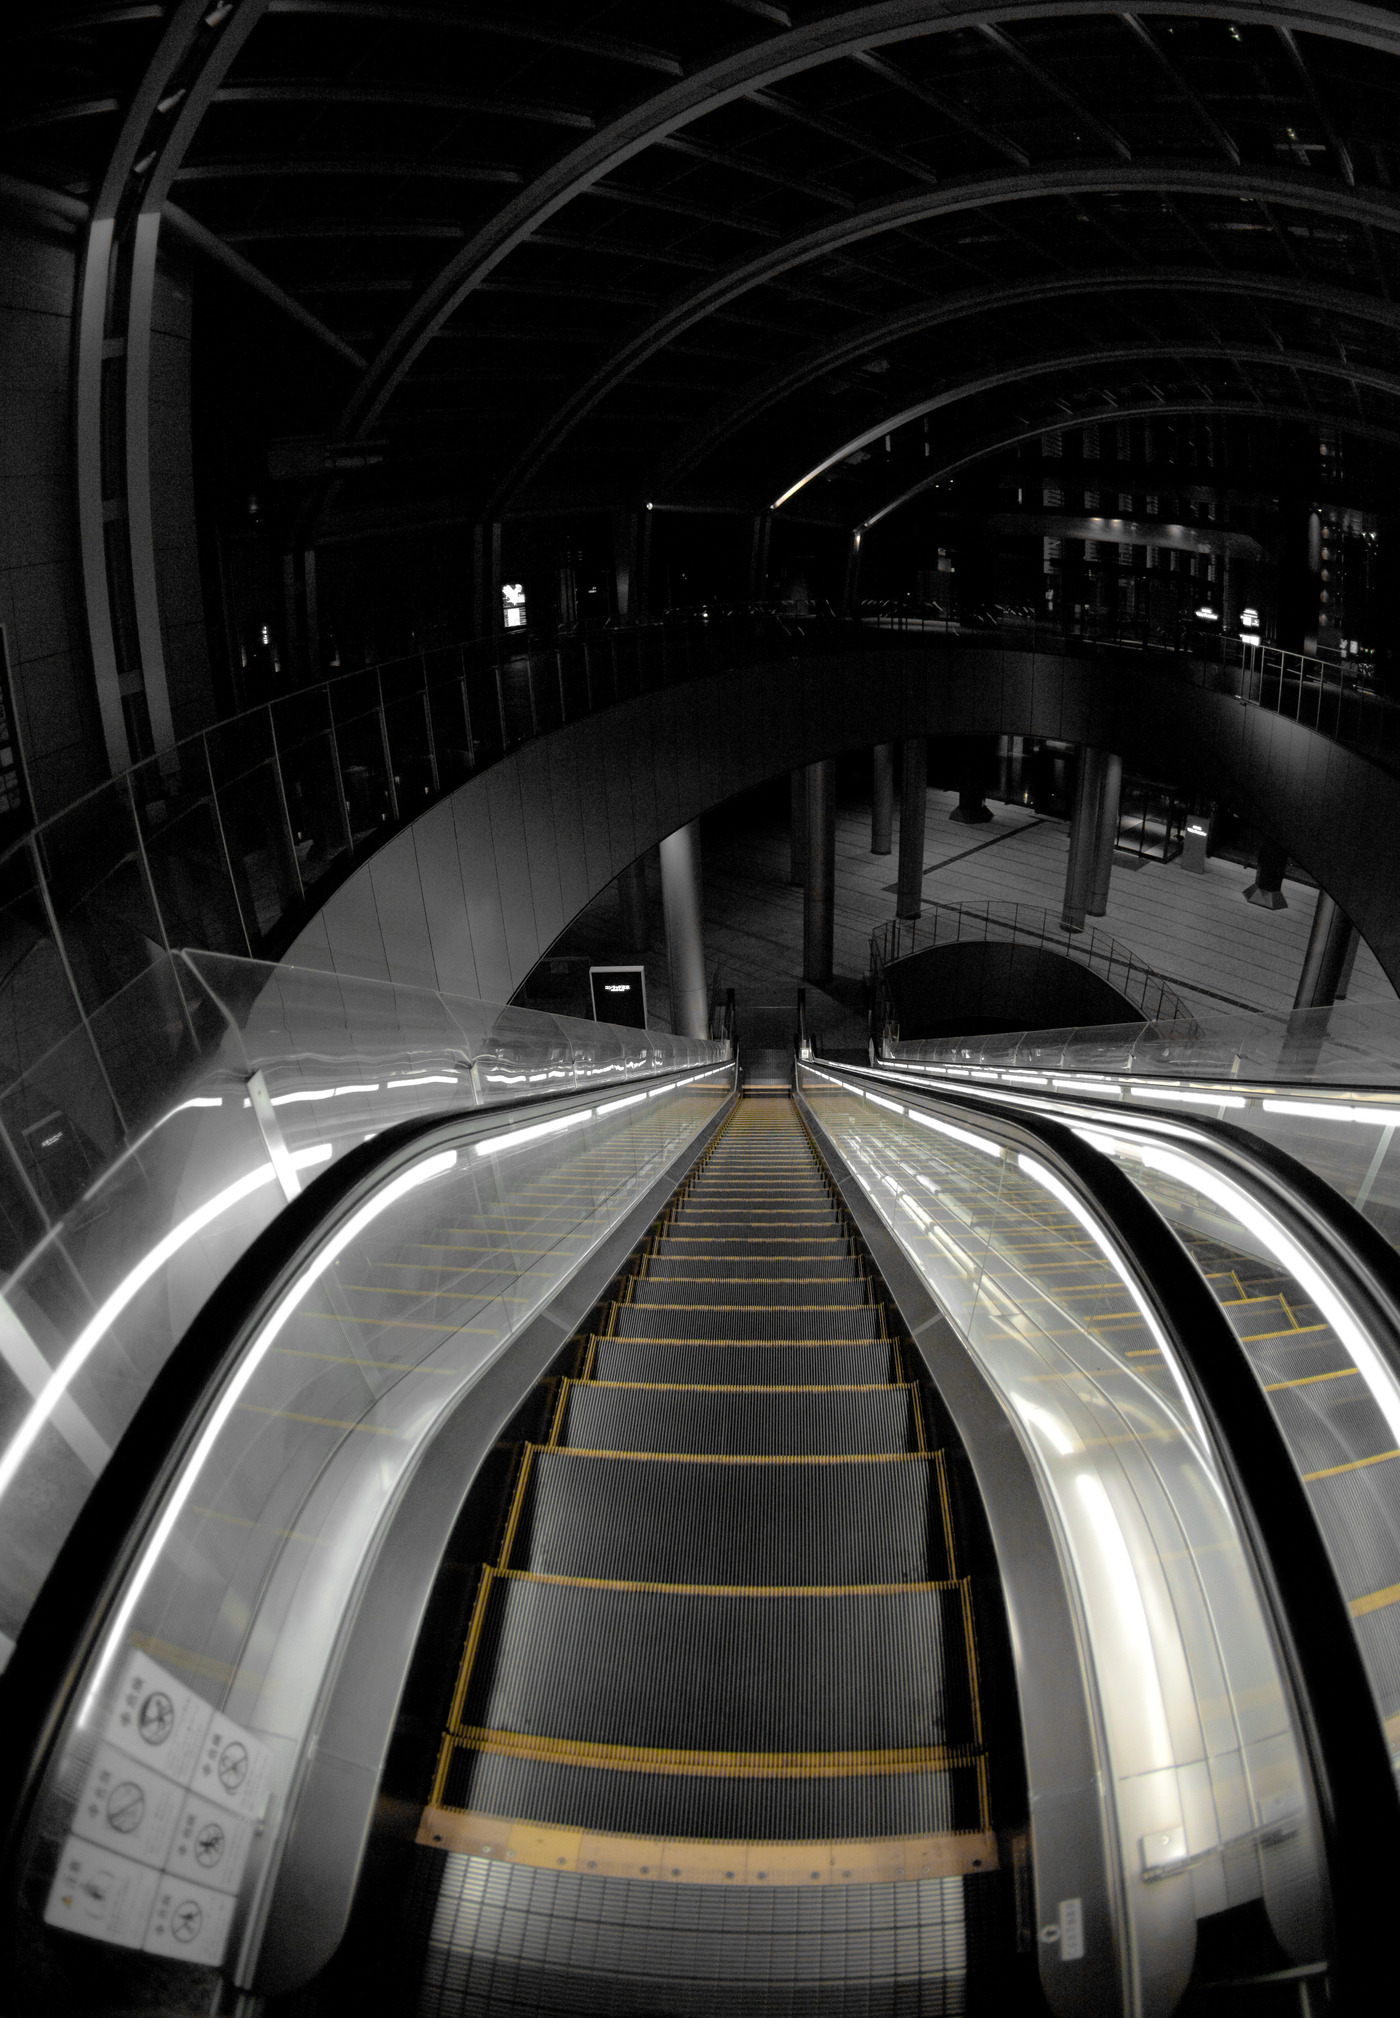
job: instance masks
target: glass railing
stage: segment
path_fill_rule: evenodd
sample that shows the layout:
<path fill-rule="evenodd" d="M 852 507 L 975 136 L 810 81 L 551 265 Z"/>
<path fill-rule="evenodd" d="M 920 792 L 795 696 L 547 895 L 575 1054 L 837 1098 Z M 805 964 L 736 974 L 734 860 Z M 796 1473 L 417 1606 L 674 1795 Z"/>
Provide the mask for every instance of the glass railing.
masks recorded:
<path fill-rule="evenodd" d="M 1180 1340 L 1169 1331 L 1152 1288 L 1074 1179 L 1005 1116 L 932 1103 L 872 1077 L 800 1062 L 799 1086 L 817 1120 L 959 1336 L 1016 1431 L 1057 1540 L 1072 1610 L 1080 1623 L 1082 1673 L 1095 1707 L 1105 1836 L 1116 1852 L 1119 1956 L 1125 2009 L 1171 2011 L 1193 1975 L 1199 1921 L 1234 1908 L 1262 1914 L 1285 1969 L 1304 1979 L 1329 1967 L 1328 1877 L 1307 1730 L 1268 1585 L 1213 1424 L 1203 1416 Z M 1034 1647 L 1023 1648 L 1021 1688 L 1037 1687 Z M 1040 1938 L 1064 1939 L 1063 1922 Z"/>
<path fill-rule="evenodd" d="M 54 1216 L 69 1206 L 104 1159 L 151 1124 L 200 1040 L 201 1005 L 172 949 L 190 946 L 244 958 L 278 958 L 341 880 L 401 825 L 524 741 L 616 703 L 723 669 L 823 648 L 839 628 L 830 616 L 751 605 L 679 611 L 660 622 L 562 637 L 545 645 L 527 636 L 431 649 L 286 694 L 190 737 L 80 798 L 0 856 L 0 1273 L 14 1265 Z M 76 1130 L 62 1120 L 82 1109 Z"/>
<path fill-rule="evenodd" d="M 7 1544 L 0 1556 L 0 1657 L 6 1658 L 99 1473 L 197 1312 L 256 1237 L 302 1186 L 379 1130 L 415 1117 L 527 1103 L 557 1095 L 606 1096 L 611 1088 L 714 1066 L 728 1057 L 729 1045 L 605 1025 L 208 953 L 187 952 L 144 972 L 118 995 L 97 1022 L 38 1059 L 7 1096 L 7 1116 L 31 1116 L 32 1237 L 9 1274 L 0 1308 L 0 1512 Z"/>
<path fill-rule="evenodd" d="M 389 1143 L 373 1170 L 350 1166 L 331 1206 L 278 1260 L 214 1363 L 200 1369 L 201 1403 L 173 1441 L 132 1532 L 112 1539 L 116 1559 L 29 1816 L 20 1884 L 20 2005 L 27 2011 L 207 2011 L 218 1973 L 248 1987 L 279 1885 L 298 1898 L 325 1851 L 291 1841 L 316 1739 L 363 1582 L 424 1451 L 536 1316 L 717 1117 L 734 1089 L 733 1062 L 713 1062 L 714 1047 L 590 1027 L 591 1049 L 522 1011 L 462 1033 L 460 1011 L 420 1003 L 421 1021 L 383 1019 L 353 1056 L 301 1049 L 275 1070 L 272 1053 L 282 1033 L 323 1040 L 335 1028 L 335 1008 L 278 972 L 230 1046 L 230 1070 L 198 1114 L 204 1153 L 191 1160 L 223 1186 L 177 1222 L 132 1270 L 163 1304 L 178 1300 L 171 1263 L 187 1257 L 183 1293 L 190 1302 L 270 1215 L 280 1176 L 301 1179 L 379 1125 L 431 1103 L 458 1110 Z M 113 1438 L 91 1376 L 108 1359 L 119 1384 L 145 1329 L 124 1323 L 62 1388 L 64 1403 Z M 281 1157 L 240 1075 L 256 1055 L 282 1142 Z M 35 1495 L 13 1467 L 4 1482 L 6 1519 Z M 480 1104 L 544 1087 L 540 1102 L 480 1111 Z M 190 1340 L 205 1352 L 221 1321 L 216 1310 Z M 387 1743 L 398 1693 L 389 1687 L 382 1742 Z M 58 1540 L 46 1527 L 28 1552 Z M 163 1282 L 148 1266 L 164 1253 Z"/>
<path fill-rule="evenodd" d="M 1332 740 L 1361 751 L 1392 770 L 1400 768 L 1400 703 L 1378 687 L 1372 661 L 1290 651 L 1265 642 L 1255 633 L 1225 631 L 1217 618 L 1203 619 L 1185 614 L 1165 625 L 1115 612 L 1086 613 L 1066 622 L 1032 609 L 984 608 L 958 621 L 932 606 L 888 599 L 861 605 L 862 625 L 877 632 L 974 649 L 1017 650 L 1069 656 L 1109 654 L 1130 656 L 1162 676 L 1224 694 L 1294 720 Z"/>
<path fill-rule="evenodd" d="M 882 1044 L 880 1064 L 913 1083 L 1070 1096 L 1106 1109 L 1125 1105 L 1226 1120 L 1288 1153 L 1333 1188 L 1395 1246 L 1400 1248 L 1400 1152 L 1394 1144 L 1400 1124 L 1400 1017 L 1387 1008 L 1340 1003 L 1284 1016 L 1200 1017 L 1190 1027 L 1150 1023 L 1100 1026 Z"/>

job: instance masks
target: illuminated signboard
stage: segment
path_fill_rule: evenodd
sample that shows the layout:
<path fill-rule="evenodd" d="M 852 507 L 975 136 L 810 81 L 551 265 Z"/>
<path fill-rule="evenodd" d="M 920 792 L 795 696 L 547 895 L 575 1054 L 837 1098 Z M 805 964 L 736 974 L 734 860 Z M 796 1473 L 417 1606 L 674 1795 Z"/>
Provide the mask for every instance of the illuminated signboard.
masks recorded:
<path fill-rule="evenodd" d="M 595 1020 L 635 1028 L 647 1028 L 644 969 L 639 965 L 590 967 L 590 983 Z"/>

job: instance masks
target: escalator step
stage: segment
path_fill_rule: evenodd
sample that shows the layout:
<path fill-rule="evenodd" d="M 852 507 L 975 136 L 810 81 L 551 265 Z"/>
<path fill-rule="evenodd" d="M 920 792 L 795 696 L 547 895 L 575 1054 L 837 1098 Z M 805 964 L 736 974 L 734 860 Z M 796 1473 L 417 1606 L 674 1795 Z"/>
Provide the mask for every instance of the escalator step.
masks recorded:
<path fill-rule="evenodd" d="M 978 1770 L 973 1763 L 868 1773 L 696 1774 L 677 1769 L 620 1771 L 484 1751 L 466 1745 L 455 1747 L 441 1805 L 538 1822 L 645 1836 L 770 1841 L 904 1836 L 980 1827 Z"/>
<path fill-rule="evenodd" d="M 796 1257 L 784 1253 L 742 1257 L 725 1254 L 672 1253 L 669 1242 L 660 1252 L 648 1258 L 642 1278 L 648 1285 L 672 1281 L 728 1281 L 749 1284 L 799 1280 L 850 1281 L 857 1265 L 852 1257 L 844 1253 L 818 1254 Z"/>
<path fill-rule="evenodd" d="M 900 1385 L 846 1389 L 650 1387 L 570 1381 L 566 1396 L 561 1440 L 578 1448 L 621 1451 L 772 1455 L 908 1451 L 915 1447 L 912 1389 Z"/>
<path fill-rule="evenodd" d="M 765 1303 L 728 1307 L 708 1301 L 663 1306 L 617 1305 L 610 1315 L 611 1337 L 651 1341 L 752 1343 L 769 1341 L 872 1342 L 881 1337 L 883 1313 L 879 1306 L 785 1305 Z"/>
<path fill-rule="evenodd" d="M 959 1585 L 772 1596 L 611 1587 L 514 1575 L 493 1575 L 461 1725 L 572 1741 L 734 1753 L 874 1751 L 915 1746 L 969 1746 L 977 1739 Z"/>
<path fill-rule="evenodd" d="M 569 1450 L 537 1449 L 533 1455 L 510 1567 L 566 1576 L 721 1586 L 837 1586 L 941 1581 L 950 1575 L 933 1464 L 928 1457 L 709 1462 L 585 1455 Z"/>
<path fill-rule="evenodd" d="M 734 1328 L 743 1329 L 738 1312 L 754 1309 L 801 1306 L 862 1308 L 869 1304 L 865 1281 L 854 1276 L 848 1266 L 845 1278 L 805 1278 L 800 1275 L 751 1282 L 725 1278 L 701 1280 L 657 1278 L 649 1274 L 636 1278 L 628 1309 L 682 1307 L 710 1304 L 721 1306 L 734 1316 Z"/>
<path fill-rule="evenodd" d="M 702 1386 L 857 1385 L 900 1378 L 894 1346 L 888 1342 L 856 1343 L 727 1345 L 723 1342 L 655 1345 L 630 1339 L 597 1338 L 591 1372 L 599 1380 L 697 1384 Z"/>

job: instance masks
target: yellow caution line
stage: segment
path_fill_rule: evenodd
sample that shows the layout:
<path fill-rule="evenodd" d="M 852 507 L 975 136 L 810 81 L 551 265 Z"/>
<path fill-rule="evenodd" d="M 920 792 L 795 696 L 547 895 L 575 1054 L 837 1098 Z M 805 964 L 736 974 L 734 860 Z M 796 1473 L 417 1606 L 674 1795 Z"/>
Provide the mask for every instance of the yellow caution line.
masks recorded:
<path fill-rule="evenodd" d="M 1362 1617 L 1400 1601 L 1400 1582 L 1383 1589 L 1349 1601 L 1349 1609 L 1352 1617 Z"/>
<path fill-rule="evenodd" d="M 789 1454 L 762 1455 L 713 1453 L 604 1450 L 570 1445 L 561 1447 L 552 1453 L 557 1456 L 667 1463 L 778 1464 L 928 1463 L 927 1453 L 908 1452 Z"/>
<path fill-rule="evenodd" d="M 309 1425 L 330 1427 L 343 1430 L 385 1435 L 400 1439 L 404 1433 L 392 1428 L 356 1421 L 322 1418 L 313 1415 L 243 1402 L 235 1404 L 240 1411 L 255 1413 L 281 1420 L 300 1422 Z"/>
<path fill-rule="evenodd" d="M 425 1809 L 417 1837 L 419 1845 L 529 1867 L 660 1882 L 755 1886 L 885 1883 L 971 1875 L 999 1867 L 996 1835 L 988 1831 L 945 1832 L 923 1836 L 837 1841 L 732 1842 L 606 1834 L 431 1806 Z"/>
<path fill-rule="evenodd" d="M 762 1598 L 858 1597 L 945 1592 L 959 1589 L 956 1581 L 931 1581 L 835 1586 L 728 1586 L 704 1584 L 620 1580 L 511 1569 L 492 1571 L 495 1579 L 574 1588 L 685 1596 Z"/>
<path fill-rule="evenodd" d="M 367 1361 L 353 1354 L 337 1354 L 314 1351 L 310 1349 L 277 1346 L 272 1349 L 281 1356 L 304 1357 L 320 1362 L 403 1373 L 426 1373 L 454 1378 L 458 1369 L 437 1367 L 425 1362 L 411 1362 L 407 1363 Z"/>
<path fill-rule="evenodd" d="M 458 1747 L 486 1754 L 582 1768 L 730 1777 L 841 1777 L 891 1772 L 939 1771 L 976 1764 L 979 1753 L 975 1746 L 917 1746 L 871 1750 L 745 1752 L 644 1746 L 555 1737 L 483 1727 L 467 1727 L 453 1734 Z"/>
<path fill-rule="evenodd" d="M 566 1383 L 571 1387 L 667 1392 L 671 1393 L 770 1394 L 803 1393 L 838 1394 L 855 1394 L 879 1392 L 910 1392 L 914 1383 L 898 1382 L 823 1384 L 752 1384 L 632 1382 L 605 1380 L 580 1381 L 570 1378 Z"/>
<path fill-rule="evenodd" d="M 1328 1381 L 1357 1374 L 1360 1370 L 1355 1367 L 1346 1367 L 1341 1369 L 1265 1384 L 1265 1392 L 1272 1392 L 1294 1387 Z"/>
<path fill-rule="evenodd" d="M 1302 1475 L 1305 1483 L 1352 1471 L 1400 1456 L 1400 1449 L 1395 1449 Z"/>
<path fill-rule="evenodd" d="M 723 1352 L 738 1347 L 760 1347 L 778 1349 L 795 1346 L 815 1348 L 829 1346 L 872 1351 L 880 1349 L 887 1351 L 892 1342 L 887 1338 L 803 1338 L 799 1339 L 674 1337 L 629 1334 L 599 1335 L 598 1342 L 609 1345 L 648 1345 L 678 1347 L 696 1346 Z M 393 1320 L 372 1320 L 386 1323 Z"/>
<path fill-rule="evenodd" d="M 1239 1342 L 1245 1344 L 1270 1341 L 1280 1339 L 1290 1339 L 1299 1338 L 1311 1333 L 1329 1331 L 1331 1327 L 1324 1323 L 1302 1326 L 1293 1326 L 1260 1334 L 1240 1335 Z"/>

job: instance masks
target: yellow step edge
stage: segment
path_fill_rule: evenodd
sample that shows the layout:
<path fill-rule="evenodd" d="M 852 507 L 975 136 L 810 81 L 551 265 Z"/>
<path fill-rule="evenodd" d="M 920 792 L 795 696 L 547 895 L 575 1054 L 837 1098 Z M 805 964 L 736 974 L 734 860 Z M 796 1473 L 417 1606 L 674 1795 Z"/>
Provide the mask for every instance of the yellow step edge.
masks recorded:
<path fill-rule="evenodd" d="M 960 1591 L 957 1579 L 855 1584 L 836 1586 L 732 1586 L 587 1577 L 548 1572 L 492 1568 L 493 1583 L 516 1582 L 583 1589 L 677 1596 L 734 1597 L 749 1599 L 856 1598 Z"/>
<path fill-rule="evenodd" d="M 664 1452 L 619 1450 L 568 1445 L 555 1446 L 541 1445 L 539 1449 L 549 1449 L 552 1455 L 590 1459 L 621 1459 L 634 1462 L 677 1464 L 700 1463 L 715 1464 L 832 1465 L 862 1463 L 930 1463 L 930 1454 L 926 1452 L 853 1452 L 785 1454 L 739 1454 L 692 1452 Z"/>
<path fill-rule="evenodd" d="M 736 1778 L 852 1777 L 894 1773 L 945 1771 L 976 1766 L 981 1755 L 978 1746 L 915 1746 L 865 1750 L 744 1752 L 630 1745 L 471 1726 L 452 1732 L 455 1748 L 490 1755 L 586 1769 Z"/>
<path fill-rule="evenodd" d="M 877 1839 L 753 1842 L 640 1837 L 513 1820 L 474 1812 L 427 1807 L 416 1838 L 419 1845 L 526 1867 L 656 1882 L 757 1886 L 893 1883 L 971 1875 L 998 1868 L 997 1838 L 988 1830 Z"/>

